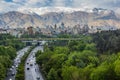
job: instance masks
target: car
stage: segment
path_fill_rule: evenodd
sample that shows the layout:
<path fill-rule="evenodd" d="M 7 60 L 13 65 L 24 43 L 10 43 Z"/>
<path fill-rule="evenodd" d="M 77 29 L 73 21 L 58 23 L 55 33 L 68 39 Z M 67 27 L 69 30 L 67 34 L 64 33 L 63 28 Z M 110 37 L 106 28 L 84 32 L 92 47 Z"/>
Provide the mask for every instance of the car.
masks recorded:
<path fill-rule="evenodd" d="M 27 64 L 29 64 L 28 61 Z"/>
<path fill-rule="evenodd" d="M 13 66 L 10 68 L 14 69 L 16 67 Z"/>
<path fill-rule="evenodd" d="M 12 68 L 8 69 L 11 71 L 12 71 Z"/>
<path fill-rule="evenodd" d="M 15 65 L 16 68 L 18 68 L 18 65 Z"/>
<path fill-rule="evenodd" d="M 10 75 L 14 76 L 15 74 L 15 72 L 11 72 L 13 73 Z"/>
<path fill-rule="evenodd" d="M 39 75 L 36 79 L 39 80 L 40 80 L 40 79 Z"/>
<path fill-rule="evenodd" d="M 30 64 L 30 66 L 33 66 L 33 64 Z"/>
<path fill-rule="evenodd" d="M 28 71 L 30 68 L 27 68 Z"/>

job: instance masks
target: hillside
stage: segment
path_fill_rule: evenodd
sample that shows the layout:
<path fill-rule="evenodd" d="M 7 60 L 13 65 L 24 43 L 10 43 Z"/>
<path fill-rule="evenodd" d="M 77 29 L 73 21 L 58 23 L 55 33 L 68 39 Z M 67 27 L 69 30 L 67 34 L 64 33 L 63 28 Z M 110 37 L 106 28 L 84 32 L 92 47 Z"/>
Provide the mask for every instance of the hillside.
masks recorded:
<path fill-rule="evenodd" d="M 111 26 L 113 27 L 120 28 L 120 18 L 114 11 L 108 10 L 94 10 L 94 12 L 77 11 L 71 12 L 72 13 L 66 12 L 51 12 L 40 15 L 36 14 L 37 13 L 29 14 L 23 13 L 15 11 L 7 12 L 9 13 L 0 14 L 0 27 L 7 27 L 7 26 L 16 28 L 17 27 L 27 27 L 31 26 L 38 27 L 44 27 L 48 25 L 52 25 L 52 26 L 56 24 L 58 25 L 62 23 L 63 21 L 66 27 L 67 26 L 71 27 L 75 26 L 77 24 L 83 25 L 84 24 L 88 24 L 88 26 L 98 27 L 102 26 L 102 27 L 106 26 L 111 27 Z"/>

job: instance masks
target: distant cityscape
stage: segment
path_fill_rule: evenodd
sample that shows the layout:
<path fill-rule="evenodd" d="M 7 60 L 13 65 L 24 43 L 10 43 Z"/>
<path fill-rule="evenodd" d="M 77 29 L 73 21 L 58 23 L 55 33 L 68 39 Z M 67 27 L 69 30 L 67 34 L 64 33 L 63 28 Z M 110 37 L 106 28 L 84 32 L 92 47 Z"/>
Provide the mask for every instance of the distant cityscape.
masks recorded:
<path fill-rule="evenodd" d="M 0 28 L 0 34 L 8 34 L 12 35 L 16 37 L 19 37 L 20 39 L 21 35 L 25 34 L 30 35 L 40 34 L 48 36 L 52 36 L 60 34 L 75 34 L 73 35 L 80 34 L 94 33 L 98 32 L 110 30 L 116 30 L 117 28 L 110 26 L 102 26 L 104 27 L 100 26 L 89 26 L 86 24 L 87 25 L 83 25 L 77 24 L 72 27 L 67 26 L 66 27 L 64 23 L 60 23 L 62 24 L 58 26 L 56 23 L 54 26 L 50 25 L 45 26 L 44 28 L 42 27 L 43 28 L 39 27 L 29 26 L 25 28 L 12 28 L 8 26 L 3 28 Z"/>

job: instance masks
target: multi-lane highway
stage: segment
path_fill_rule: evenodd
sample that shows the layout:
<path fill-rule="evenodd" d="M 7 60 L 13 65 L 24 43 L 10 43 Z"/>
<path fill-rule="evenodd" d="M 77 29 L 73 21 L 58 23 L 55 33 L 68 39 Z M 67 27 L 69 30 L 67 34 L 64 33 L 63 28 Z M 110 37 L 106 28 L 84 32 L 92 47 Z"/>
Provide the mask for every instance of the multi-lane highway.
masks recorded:
<path fill-rule="evenodd" d="M 27 47 L 26 47 L 17 52 L 17 55 L 13 62 L 13 64 L 9 70 L 8 68 L 7 75 L 7 76 L 5 80 L 15 80 L 15 76 L 17 73 L 17 68 L 19 65 L 21 61 L 21 59 L 28 50 L 29 50 L 30 46 L 29 46 Z"/>
<path fill-rule="evenodd" d="M 36 64 L 36 59 L 35 55 L 38 50 L 39 50 L 43 51 L 43 47 L 41 46 L 40 46 L 36 47 L 36 48 L 32 50 L 27 59 L 25 65 L 25 80 L 44 80 L 42 75 L 39 69 L 38 64 Z"/>

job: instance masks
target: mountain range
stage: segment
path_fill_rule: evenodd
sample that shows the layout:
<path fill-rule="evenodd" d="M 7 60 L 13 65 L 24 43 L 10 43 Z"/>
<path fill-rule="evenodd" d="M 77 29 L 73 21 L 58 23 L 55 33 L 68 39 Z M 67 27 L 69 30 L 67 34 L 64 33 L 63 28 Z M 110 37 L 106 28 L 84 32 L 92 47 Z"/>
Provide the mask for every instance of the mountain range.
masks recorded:
<path fill-rule="evenodd" d="M 64 23 L 66 27 L 67 26 L 72 27 L 78 24 L 82 25 L 86 25 L 87 24 L 88 26 L 99 27 L 111 27 L 120 28 L 120 18 L 119 14 L 115 13 L 114 11 L 100 8 L 88 9 L 82 10 L 82 8 L 80 9 L 73 9 L 69 8 L 65 9 L 61 8 L 45 8 L 43 9 L 33 9 L 35 10 L 29 9 L 22 9 L 18 11 L 12 11 L 5 13 L 0 14 L 0 27 L 9 27 L 7 26 L 14 28 L 20 28 L 20 27 L 22 28 L 31 26 L 36 27 L 44 27 L 48 25 L 54 26 L 55 24 L 60 25 L 62 23 Z"/>

